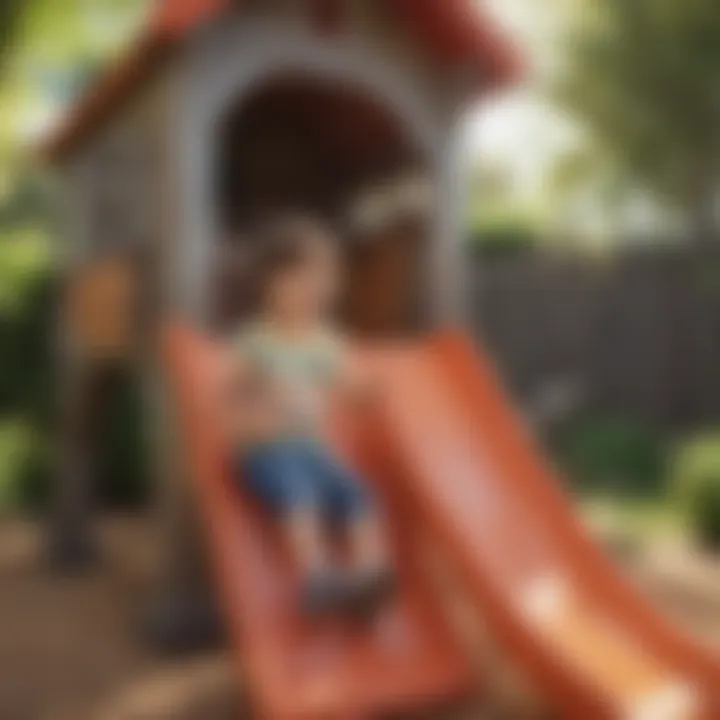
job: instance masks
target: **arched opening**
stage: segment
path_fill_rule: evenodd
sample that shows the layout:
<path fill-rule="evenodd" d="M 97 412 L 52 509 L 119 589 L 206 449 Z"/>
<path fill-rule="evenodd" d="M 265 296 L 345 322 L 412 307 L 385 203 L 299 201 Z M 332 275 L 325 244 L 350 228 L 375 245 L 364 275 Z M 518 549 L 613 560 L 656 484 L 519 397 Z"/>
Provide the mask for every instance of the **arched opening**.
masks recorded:
<path fill-rule="evenodd" d="M 410 189 L 429 186 L 421 154 L 401 122 L 371 94 L 356 87 L 295 75 L 283 75 L 272 79 L 239 100 L 217 120 L 214 177 L 215 210 L 221 236 L 212 301 L 214 319 L 219 325 L 236 322 L 248 306 L 246 274 L 252 271 L 253 225 L 258 219 L 278 211 L 290 210 L 318 215 L 335 227 L 347 259 L 348 279 L 342 319 L 356 331 L 374 336 L 407 331 L 422 324 L 419 279 L 426 245 L 428 204 L 420 200 L 420 193 Z"/>

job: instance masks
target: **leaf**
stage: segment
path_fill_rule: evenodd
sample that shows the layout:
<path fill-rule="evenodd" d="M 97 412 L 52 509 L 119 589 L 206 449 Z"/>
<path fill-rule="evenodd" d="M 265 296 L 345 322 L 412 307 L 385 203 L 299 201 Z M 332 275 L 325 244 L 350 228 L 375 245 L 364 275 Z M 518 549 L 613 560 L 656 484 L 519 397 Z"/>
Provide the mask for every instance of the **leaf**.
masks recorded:
<path fill-rule="evenodd" d="M 713 0 L 586 0 L 582 4 L 587 13 L 577 13 L 565 40 L 566 67 L 551 92 L 555 100 L 585 125 L 594 155 L 604 156 L 635 185 L 690 217 L 697 209 L 697 197 L 712 197 L 720 179 L 720 15 Z"/>

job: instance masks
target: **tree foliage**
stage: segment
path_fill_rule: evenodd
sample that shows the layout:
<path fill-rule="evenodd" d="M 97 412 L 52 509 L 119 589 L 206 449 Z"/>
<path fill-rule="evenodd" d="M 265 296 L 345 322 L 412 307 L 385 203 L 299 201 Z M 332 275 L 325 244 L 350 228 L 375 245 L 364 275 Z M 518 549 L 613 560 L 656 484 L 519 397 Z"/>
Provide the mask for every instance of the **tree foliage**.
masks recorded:
<path fill-rule="evenodd" d="M 25 136 L 38 117 L 59 109 L 75 95 L 80 86 L 129 35 L 151 5 L 146 0 L 0 0 L 0 163 L 14 163 L 17 156 L 22 154 Z"/>
<path fill-rule="evenodd" d="M 707 235 L 718 227 L 714 208 L 720 177 L 720 8 L 715 0 L 584 0 L 582 13 L 578 13 L 567 38 L 567 62 L 555 90 L 559 102 L 585 123 L 599 157 L 644 191 L 680 212 L 695 231 Z"/>
<path fill-rule="evenodd" d="M 52 347 L 57 296 L 50 249 L 53 241 L 47 228 L 48 204 L 45 182 L 30 153 L 39 126 L 68 103 L 95 69 L 132 33 L 134 25 L 151 5 L 150 0 L 0 0 L 0 515 L 4 505 L 37 506 L 46 494 L 51 456 L 54 404 Z M 119 451 L 111 446 L 106 464 L 116 469 L 114 489 L 109 490 L 111 500 L 119 493 L 119 476 L 138 478 L 135 487 L 126 481 L 124 499 L 137 497 L 141 476 L 133 471 L 132 458 L 139 456 L 126 436 L 139 424 L 132 420 L 115 423 L 130 426 L 116 446 L 132 449 L 115 463 Z M 123 418 L 133 415 L 132 403 L 120 409 Z"/>

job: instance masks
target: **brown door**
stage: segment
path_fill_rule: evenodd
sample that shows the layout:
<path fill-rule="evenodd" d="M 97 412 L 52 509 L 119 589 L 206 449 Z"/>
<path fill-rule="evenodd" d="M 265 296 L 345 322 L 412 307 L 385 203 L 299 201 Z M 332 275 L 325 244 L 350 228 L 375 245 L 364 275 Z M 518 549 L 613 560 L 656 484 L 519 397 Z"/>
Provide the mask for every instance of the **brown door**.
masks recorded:
<path fill-rule="evenodd" d="M 400 228 L 386 231 L 353 246 L 349 253 L 348 286 L 345 308 L 345 317 L 349 326 L 362 334 L 375 335 L 389 335 L 405 331 L 412 326 L 417 309 L 420 257 L 422 244 L 419 231 L 408 228 Z"/>

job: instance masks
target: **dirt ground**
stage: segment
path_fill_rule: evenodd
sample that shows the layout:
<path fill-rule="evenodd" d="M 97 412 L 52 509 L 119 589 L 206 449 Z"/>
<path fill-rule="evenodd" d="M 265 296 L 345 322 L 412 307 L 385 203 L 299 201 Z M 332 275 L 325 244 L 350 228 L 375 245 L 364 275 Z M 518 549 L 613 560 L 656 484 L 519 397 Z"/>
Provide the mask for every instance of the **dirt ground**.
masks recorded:
<path fill-rule="evenodd" d="M 148 566 L 151 555 L 147 524 L 138 519 L 106 521 L 103 525 L 104 561 L 97 572 L 87 577 L 71 579 L 55 577 L 41 563 L 39 550 L 40 536 L 38 527 L 29 523 L 6 523 L 0 527 L 0 720 L 222 720 L 238 717 L 242 701 L 226 651 L 186 660 L 159 660 L 144 650 L 138 636 L 138 614 L 142 611 Z M 633 575 L 666 613 L 700 636 L 720 643 L 720 562 L 702 561 L 672 549 L 661 549 L 633 568 Z"/>
<path fill-rule="evenodd" d="M 237 720 L 239 705 L 229 658 L 222 652 L 186 660 L 159 660 L 144 649 L 140 637 L 138 620 L 148 599 L 147 570 L 153 553 L 146 523 L 136 519 L 106 521 L 102 528 L 104 558 L 98 570 L 86 577 L 64 578 L 52 574 L 41 560 L 39 527 L 24 522 L 0 525 L 0 720 Z"/>

